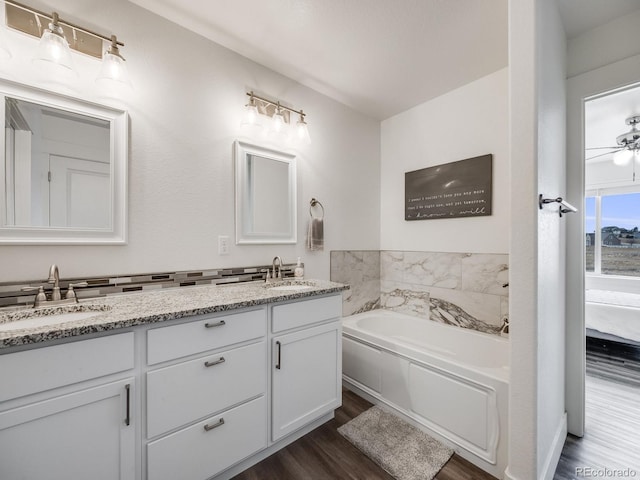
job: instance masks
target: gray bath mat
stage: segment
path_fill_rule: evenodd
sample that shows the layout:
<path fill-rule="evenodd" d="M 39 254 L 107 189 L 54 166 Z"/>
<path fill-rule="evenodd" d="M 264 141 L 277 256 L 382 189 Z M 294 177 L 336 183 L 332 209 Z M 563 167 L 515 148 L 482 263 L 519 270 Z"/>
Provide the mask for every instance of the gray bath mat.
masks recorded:
<path fill-rule="evenodd" d="M 395 478 L 399 480 L 432 480 L 453 454 L 453 450 L 398 417 L 375 406 L 338 428 L 338 432 Z"/>

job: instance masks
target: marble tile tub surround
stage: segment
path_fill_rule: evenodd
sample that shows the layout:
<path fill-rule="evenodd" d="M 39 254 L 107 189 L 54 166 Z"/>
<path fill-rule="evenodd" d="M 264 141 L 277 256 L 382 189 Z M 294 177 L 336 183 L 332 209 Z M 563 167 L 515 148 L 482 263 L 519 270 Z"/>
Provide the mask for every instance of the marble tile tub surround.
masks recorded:
<path fill-rule="evenodd" d="M 359 251 L 342 252 L 332 252 L 331 280 L 350 283 L 352 291 L 345 296 L 344 315 L 356 313 L 357 308 L 385 308 L 431 320 L 499 335 L 503 320 L 508 314 L 508 298 L 509 288 L 504 286 L 508 281 L 508 254 L 447 253 L 441 252 L 379 251 L 380 279 L 380 289 L 377 296 L 371 284 L 365 286 L 359 284 L 360 272 L 366 268 L 352 258 L 359 259 Z M 345 262 L 342 266 L 334 265 L 334 260 Z M 366 303 L 377 297 L 379 303 Z M 376 263 L 372 261 L 373 269 Z"/>
<path fill-rule="evenodd" d="M 352 250 L 348 251 L 330 251 L 330 275 L 331 281 L 349 284 L 351 289 L 343 292 L 343 316 L 350 315 L 380 308 L 380 251 Z"/>
<path fill-rule="evenodd" d="M 77 287 L 75 290 L 78 298 L 85 299 L 103 297 L 117 294 L 146 291 L 187 286 L 224 284 L 249 282 L 265 279 L 265 272 L 271 265 L 215 269 L 137 274 L 129 274 L 76 278 L 61 278 L 59 283 L 62 291 L 66 292 L 69 283 L 87 281 L 89 287 Z M 0 283 L 0 307 L 6 307 L 24 305 L 33 305 L 35 293 L 27 294 L 20 289 L 26 286 L 44 286 L 47 295 L 51 293 L 52 285 L 48 283 L 45 278 L 31 281 Z M 287 264 L 282 266 L 282 274 L 284 278 L 290 278 L 294 276 L 295 264 Z"/>

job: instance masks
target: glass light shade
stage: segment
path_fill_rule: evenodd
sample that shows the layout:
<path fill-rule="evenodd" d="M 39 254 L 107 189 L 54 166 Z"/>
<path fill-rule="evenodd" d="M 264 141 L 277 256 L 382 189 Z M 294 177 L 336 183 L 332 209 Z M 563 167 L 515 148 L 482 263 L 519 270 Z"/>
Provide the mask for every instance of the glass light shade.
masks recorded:
<path fill-rule="evenodd" d="M 613 156 L 613 163 L 619 166 L 623 166 L 628 164 L 633 156 L 633 151 L 626 149 L 616 152 Z"/>
<path fill-rule="evenodd" d="M 61 32 L 61 28 L 50 24 L 48 30 L 45 30 L 40 40 L 39 46 L 34 61 L 41 61 L 50 62 L 73 72 L 76 72 L 73 64 L 69 45 L 67 41 L 61 33 L 55 33 L 51 30 L 57 29 Z"/>
<path fill-rule="evenodd" d="M 296 124 L 296 132 L 295 136 L 297 141 L 307 145 L 311 143 L 311 139 L 309 134 L 308 127 L 307 123 L 301 118 Z"/>
<path fill-rule="evenodd" d="M 97 82 L 110 81 L 118 82 L 131 87 L 131 82 L 128 73 L 125 60 L 118 55 L 115 55 L 109 52 L 104 53 L 100 71 L 96 79 Z"/>
<path fill-rule="evenodd" d="M 283 113 L 277 112 L 273 115 L 272 120 L 271 129 L 274 133 L 279 134 L 284 132 L 286 123 L 285 120 Z"/>
<path fill-rule="evenodd" d="M 254 104 L 248 103 L 244 108 L 243 117 L 241 121 L 241 127 L 255 127 L 260 128 L 262 127 L 257 106 Z"/>

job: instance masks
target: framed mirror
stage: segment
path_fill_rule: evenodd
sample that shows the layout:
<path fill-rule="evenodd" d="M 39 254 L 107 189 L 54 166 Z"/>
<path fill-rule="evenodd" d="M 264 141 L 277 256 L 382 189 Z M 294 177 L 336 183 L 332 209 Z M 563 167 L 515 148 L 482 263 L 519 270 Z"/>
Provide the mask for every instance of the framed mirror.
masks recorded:
<path fill-rule="evenodd" d="M 0 244 L 126 244 L 127 190 L 128 121 L 126 112 L 18 84 L 1 81 L 0 86 L 0 98 L 4 106 L 1 110 L 4 117 L 5 133 L 1 140 L 2 164 L 0 168 Z"/>
<path fill-rule="evenodd" d="M 242 142 L 235 141 L 236 219 L 236 244 L 293 244 L 297 242 L 296 173 L 295 156 L 290 154 Z"/>

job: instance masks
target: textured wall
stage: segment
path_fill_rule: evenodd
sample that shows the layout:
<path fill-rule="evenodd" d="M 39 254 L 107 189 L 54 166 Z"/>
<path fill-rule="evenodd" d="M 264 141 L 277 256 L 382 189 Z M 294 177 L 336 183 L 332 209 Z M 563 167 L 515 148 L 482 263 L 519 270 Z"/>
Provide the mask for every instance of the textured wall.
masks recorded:
<path fill-rule="evenodd" d="M 447 252 L 508 253 L 509 230 L 510 226 L 508 127 L 508 69 L 503 69 L 381 122 L 381 227 L 380 246 L 382 250 Z M 413 221 L 404 221 L 404 204 L 405 172 L 479 156 L 493 153 L 493 210 L 491 216 Z"/>
<path fill-rule="evenodd" d="M 118 100 L 108 99 L 93 81 L 101 63 L 87 56 L 73 55 L 80 76 L 62 85 L 54 85 L 35 69 L 31 61 L 38 39 L 15 32 L 4 31 L 14 58 L 0 65 L 0 76 L 126 109 L 130 116 L 129 196 L 129 245 L 121 246 L 0 246 L 0 282 L 37 279 L 46 276 L 49 263 L 58 263 L 63 278 L 217 268 L 263 264 L 280 254 L 287 264 L 302 256 L 308 277 L 329 278 L 329 249 L 379 248 L 379 122 L 372 119 L 141 8 L 125 0 L 97 1 L 57 0 L 54 7 L 61 17 L 104 33 L 114 32 L 126 45 L 122 48 L 135 89 L 131 93 L 122 92 Z M 306 111 L 313 144 L 293 150 L 298 155 L 298 245 L 236 246 L 234 242 L 234 197 L 232 142 L 240 136 L 241 109 L 249 88 Z M 309 253 L 303 250 L 309 203 L 314 196 L 325 205 L 325 251 Z M 230 254 L 222 257 L 217 254 L 217 235 L 231 236 Z M 364 198 L 368 208 L 361 208 Z"/>

